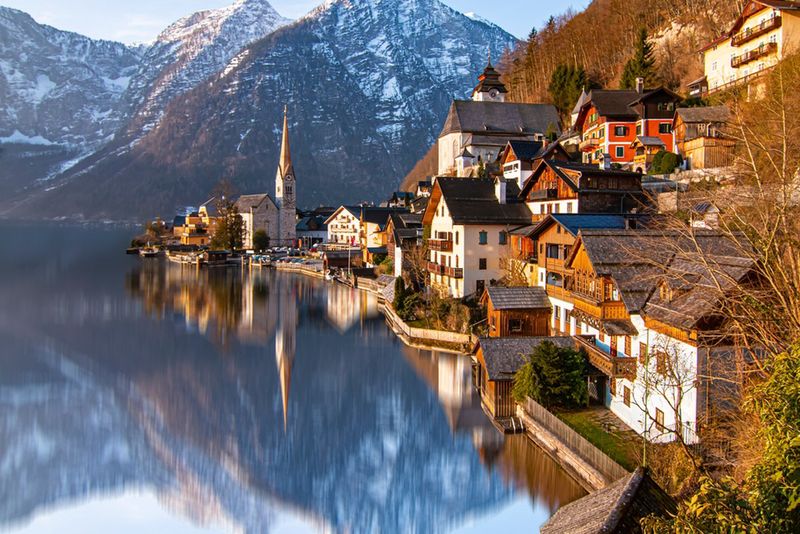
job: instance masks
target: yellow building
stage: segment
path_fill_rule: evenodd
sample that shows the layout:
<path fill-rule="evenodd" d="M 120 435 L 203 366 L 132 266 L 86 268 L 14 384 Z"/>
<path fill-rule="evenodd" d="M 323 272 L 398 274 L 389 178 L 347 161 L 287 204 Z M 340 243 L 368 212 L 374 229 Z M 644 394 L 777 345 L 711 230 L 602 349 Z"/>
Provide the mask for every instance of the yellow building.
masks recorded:
<path fill-rule="evenodd" d="M 701 50 L 704 56 L 704 77 L 689 84 L 690 94 L 694 96 L 709 94 L 754 80 L 776 65 L 783 57 L 797 49 L 800 42 L 800 2 L 781 0 L 761 0 L 748 2 L 733 26 L 727 33 Z"/>

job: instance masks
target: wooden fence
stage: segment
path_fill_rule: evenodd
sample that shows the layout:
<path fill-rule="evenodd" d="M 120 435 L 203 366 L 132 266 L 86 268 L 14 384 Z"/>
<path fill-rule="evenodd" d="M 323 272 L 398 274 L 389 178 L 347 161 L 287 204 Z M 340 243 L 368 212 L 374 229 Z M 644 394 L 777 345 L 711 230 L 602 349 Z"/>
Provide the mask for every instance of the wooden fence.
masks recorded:
<path fill-rule="evenodd" d="M 401 319 L 388 304 L 383 307 L 385 315 L 400 332 L 409 338 L 414 339 L 433 341 L 454 344 L 471 345 L 471 336 L 468 334 L 464 334 L 453 332 L 419 328 L 411 327 Z"/>
<path fill-rule="evenodd" d="M 574 454 L 598 472 L 609 482 L 617 480 L 630 473 L 553 414 L 529 397 L 521 407 L 529 417 L 547 430 Z"/>

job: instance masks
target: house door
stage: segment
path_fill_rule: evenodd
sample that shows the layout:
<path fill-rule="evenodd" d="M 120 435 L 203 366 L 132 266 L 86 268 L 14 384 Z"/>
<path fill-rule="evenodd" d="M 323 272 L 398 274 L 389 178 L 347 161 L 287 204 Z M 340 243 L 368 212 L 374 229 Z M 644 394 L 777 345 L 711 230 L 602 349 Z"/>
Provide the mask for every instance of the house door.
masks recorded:
<path fill-rule="evenodd" d="M 599 405 L 603 405 L 605 401 L 606 391 L 606 376 L 590 376 L 588 379 L 588 391 L 590 404 Z"/>

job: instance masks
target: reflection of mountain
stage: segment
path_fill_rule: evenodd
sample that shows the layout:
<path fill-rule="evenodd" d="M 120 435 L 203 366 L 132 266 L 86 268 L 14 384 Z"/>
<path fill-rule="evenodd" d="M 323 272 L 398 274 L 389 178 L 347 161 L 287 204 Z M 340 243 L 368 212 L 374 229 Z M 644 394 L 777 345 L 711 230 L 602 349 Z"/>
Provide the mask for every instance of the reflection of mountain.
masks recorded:
<path fill-rule="evenodd" d="M 328 291 L 349 290 L 298 277 L 265 273 L 261 290 L 255 280 L 224 278 L 217 286 L 232 299 L 220 299 L 212 282 L 196 281 L 165 266 L 147 272 L 138 263 L 126 281 L 127 299 L 117 280 L 110 286 L 104 275 L 71 270 L 62 263 L 57 277 L 32 270 L 15 293 L 29 297 L 18 305 L 0 301 L 0 316 L 15 319 L 2 334 L 10 358 L 0 358 L 0 509 L 0 525 L 25 520 L 41 508 L 140 487 L 155 488 L 169 505 L 201 523 L 236 525 L 249 532 L 268 532 L 276 510 L 291 510 L 335 531 L 438 532 L 496 509 L 515 491 L 497 474 L 482 465 L 469 435 L 453 434 L 437 398 L 400 355 L 397 343 L 380 320 L 367 320 L 343 334 L 328 326 Z M 280 362 L 291 358 L 291 390 L 284 413 Z M 41 312 L 55 301 L 62 310 L 89 310 L 82 314 Z M 127 257 L 103 263 L 105 269 L 120 269 Z M 4 258 L 0 257 L 0 292 L 9 288 L 2 274 Z M 73 240 L 78 255 L 92 240 Z M 230 341 L 223 352 L 215 344 L 224 339 Z M 207 334 L 197 335 L 204 322 Z"/>

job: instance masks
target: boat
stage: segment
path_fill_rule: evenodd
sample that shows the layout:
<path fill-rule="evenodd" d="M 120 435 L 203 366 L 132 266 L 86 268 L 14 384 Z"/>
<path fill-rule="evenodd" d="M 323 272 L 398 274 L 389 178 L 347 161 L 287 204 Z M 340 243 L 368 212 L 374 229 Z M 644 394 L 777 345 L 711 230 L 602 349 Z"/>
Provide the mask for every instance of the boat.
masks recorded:
<path fill-rule="evenodd" d="M 154 247 L 144 247 L 139 250 L 139 256 L 143 258 L 156 258 L 160 252 L 158 248 Z"/>
<path fill-rule="evenodd" d="M 203 261 L 202 265 L 209 267 L 223 267 L 229 265 L 228 259 L 229 253 L 228 251 L 206 251 L 203 255 Z"/>
<path fill-rule="evenodd" d="M 198 257 L 195 253 L 179 252 L 168 252 L 167 257 L 169 260 L 171 262 L 183 265 L 193 265 L 197 263 Z"/>

